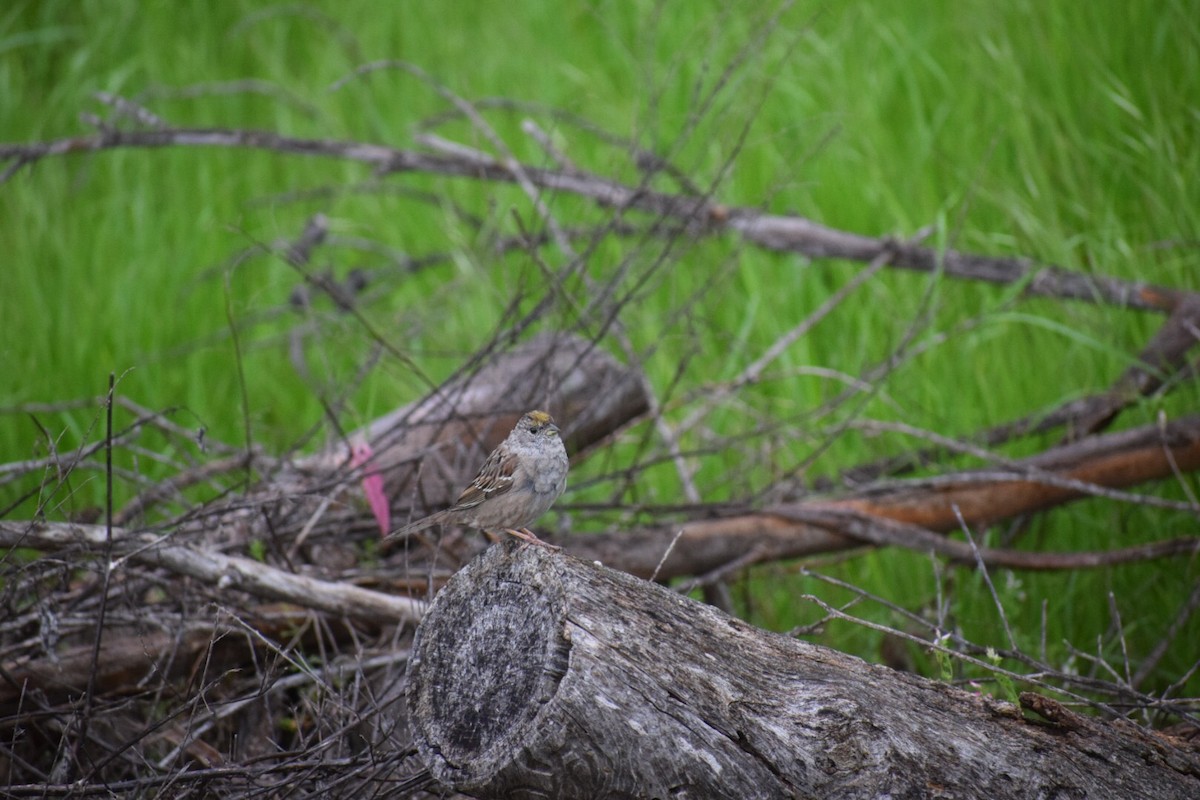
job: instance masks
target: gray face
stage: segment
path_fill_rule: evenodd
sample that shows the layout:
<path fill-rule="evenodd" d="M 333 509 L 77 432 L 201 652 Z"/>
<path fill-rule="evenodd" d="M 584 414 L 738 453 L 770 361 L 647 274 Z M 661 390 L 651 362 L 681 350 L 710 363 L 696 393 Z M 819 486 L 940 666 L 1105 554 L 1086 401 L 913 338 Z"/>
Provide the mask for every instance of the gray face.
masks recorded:
<path fill-rule="evenodd" d="M 560 432 L 558 427 L 554 422 L 551 416 L 545 412 L 539 411 L 525 413 L 519 421 L 516 430 L 528 434 L 532 437 L 543 436 L 558 436 Z"/>
<path fill-rule="evenodd" d="M 523 416 L 510 437 L 509 444 L 517 452 L 539 465 L 537 470 L 524 476 L 530 488 L 537 497 L 533 505 L 543 513 L 565 489 L 568 460 L 558 427 L 546 412 L 534 411 Z"/>

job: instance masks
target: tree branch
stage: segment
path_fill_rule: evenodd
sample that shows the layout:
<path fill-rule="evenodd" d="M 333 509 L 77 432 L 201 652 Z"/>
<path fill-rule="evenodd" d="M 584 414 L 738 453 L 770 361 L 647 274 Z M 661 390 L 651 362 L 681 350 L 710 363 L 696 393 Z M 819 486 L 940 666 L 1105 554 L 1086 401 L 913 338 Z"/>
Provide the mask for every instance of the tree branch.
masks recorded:
<path fill-rule="evenodd" d="M 431 154 L 353 141 L 288 137 L 265 131 L 210 129 L 165 129 L 129 131 L 107 130 L 97 134 L 29 144 L 17 143 L 0 144 L 0 161 L 12 161 L 0 180 L 6 180 L 21 168 L 45 158 L 123 148 L 212 147 L 255 149 L 288 154 L 336 158 L 368 164 L 381 174 L 396 172 L 419 172 L 502 182 L 527 181 L 529 186 L 587 197 L 602 206 L 634 210 L 683 222 L 696 234 L 730 231 L 765 249 L 795 253 L 812 258 L 836 258 L 867 262 L 885 256 L 892 267 L 928 272 L 940 270 L 947 276 L 1006 285 L 1023 285 L 1026 294 L 1163 312 L 1171 311 L 1190 293 L 1147 283 L 1073 272 L 1057 266 L 1041 266 L 1028 259 L 998 258 L 950 250 L 940 251 L 887 238 L 875 238 L 834 229 L 801 217 L 767 214 L 753 208 L 725 206 L 702 197 L 666 193 L 629 185 L 577 169 L 547 169 L 525 164 L 503 162 L 478 153 Z"/>
<path fill-rule="evenodd" d="M 1151 425 L 1072 443 L 988 472 L 967 471 L 870 490 L 838 498 L 781 504 L 757 511 L 587 537 L 573 544 L 570 552 L 643 577 L 656 573 L 660 579 L 711 572 L 754 551 L 759 562 L 849 549 L 867 543 L 904 545 L 923 551 L 933 549 L 956 558 L 964 555 L 954 548 L 932 547 L 930 536 L 957 530 L 961 524 L 981 525 L 1090 496 L 1106 495 L 1132 501 L 1138 499 L 1118 489 L 1173 476 L 1175 467 L 1185 471 L 1200 469 L 1200 415 L 1175 421 L 1163 429 Z M 1042 557 L 1041 566 L 1035 561 L 997 551 L 992 554 L 1014 567 L 1053 568 L 1055 563 L 1119 561 L 1139 555 L 1150 559 L 1190 551 L 1183 539 L 1134 550 L 1124 549 L 1106 555 L 1080 554 Z M 871 527 L 862 527 L 862 520 L 875 520 Z M 848 524 L 837 525 L 838 514 Z"/>
<path fill-rule="evenodd" d="M 340 582 L 331 582 L 284 571 L 254 560 L 170 543 L 168 538 L 113 529 L 113 547 L 119 558 L 189 576 L 214 586 L 242 591 L 261 598 L 279 600 L 337 615 L 377 622 L 417 622 L 427 606 L 423 601 L 389 595 Z M 105 528 L 101 526 L 58 523 L 0 521 L 0 548 L 27 547 L 52 551 L 79 546 L 92 553 L 102 552 L 105 545 Z"/>

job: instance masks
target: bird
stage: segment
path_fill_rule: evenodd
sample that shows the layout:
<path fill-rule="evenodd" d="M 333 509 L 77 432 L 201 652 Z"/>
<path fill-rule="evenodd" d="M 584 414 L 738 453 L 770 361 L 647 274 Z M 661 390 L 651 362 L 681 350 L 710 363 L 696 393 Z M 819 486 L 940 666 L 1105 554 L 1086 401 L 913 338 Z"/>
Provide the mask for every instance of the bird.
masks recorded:
<path fill-rule="evenodd" d="M 565 490 L 569 461 L 558 427 L 549 413 L 533 409 L 522 416 L 506 439 L 489 455 L 477 475 L 463 491 L 452 506 L 398 528 L 387 536 L 387 540 L 399 538 L 434 526 L 457 524 L 480 529 L 487 533 L 498 529 L 525 542 L 553 549 L 559 549 L 540 539 L 526 527 L 547 511 Z"/>

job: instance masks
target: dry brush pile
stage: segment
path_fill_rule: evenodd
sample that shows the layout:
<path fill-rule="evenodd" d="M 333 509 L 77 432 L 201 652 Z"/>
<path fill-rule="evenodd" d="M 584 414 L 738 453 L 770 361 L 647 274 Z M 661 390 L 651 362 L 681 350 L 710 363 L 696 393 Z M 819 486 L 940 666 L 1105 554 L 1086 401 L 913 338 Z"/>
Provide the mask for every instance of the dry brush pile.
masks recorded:
<path fill-rule="evenodd" d="M 426 396 L 356 431 L 343 431 L 337 407 L 329 409 L 327 444 L 276 454 L 204 438 L 171 412 L 143 408 L 117 389 L 98 401 L 94 429 L 81 442 L 61 440 L 52 428 L 57 405 L 17 410 L 44 425 L 43 456 L 0 465 L 6 508 L 0 531 L 0 783 L 14 796 L 118 794 L 145 796 L 393 796 L 418 769 L 409 750 L 402 691 L 410 637 L 431 594 L 486 544 L 472 532 L 446 531 L 385 548 L 363 482 L 380 479 L 394 521 L 445 505 L 524 410 L 545 405 L 563 425 L 574 467 L 600 460 L 613 487 L 636 484 L 642 470 L 665 464 L 676 471 L 681 498 L 630 509 L 619 490 L 606 508 L 565 507 L 582 521 L 601 511 L 622 522 L 558 539 L 571 554 L 721 599 L 724 582 L 755 564 L 865 548 L 903 547 L 976 570 L 1072 570 L 1151 559 L 1195 557 L 1198 538 L 1165 538 L 1117 549 L 1078 552 L 980 545 L 979 530 L 1086 497 L 1196 517 L 1196 499 L 1171 500 L 1138 490 L 1153 481 L 1179 481 L 1200 466 L 1200 414 L 1116 431 L 1114 421 L 1140 400 L 1196 381 L 1200 295 L 1187 290 L 1073 272 L 1023 259 L 996 258 L 836 230 L 803 218 L 724 204 L 715 186 L 697 189 L 668 163 L 626 143 L 641 180 L 624 182 L 570 162 L 546 143 L 549 166 L 520 163 L 494 134 L 481 107 L 449 95 L 450 105 L 492 145 L 488 153 L 426 134 L 421 149 L 283 136 L 261 131 L 176 128 L 128 99 L 107 98 L 115 114 L 90 135 L 0 147 L 7 181 L 39 161 L 124 148 L 236 148 L 364 163 L 381 182 L 428 174 L 519 186 L 537 231 L 494 240 L 496 252 L 521 252 L 545 271 L 546 292 L 514 298 L 504 321 L 448 381 L 428 385 Z M 819 487 L 786 476 L 768 485 L 737 484 L 732 496 L 713 503 L 695 481 L 696 466 L 729 441 L 713 434 L 708 450 L 690 451 L 681 444 L 766 375 L 776 360 L 848 297 L 886 270 L 1011 287 L 1015 298 L 1106 304 L 1163 320 L 1136 360 L 1105 392 L 1077 395 L 1057 408 L 956 438 L 860 418 L 859 429 L 912 434 L 923 447 L 856 467 Z M 650 383 L 620 318 L 648 273 L 679 264 L 675 251 L 712 237 L 808 259 L 854 261 L 858 274 L 729 378 L 690 387 L 681 399 Z M 1196 722 L 1194 701 L 1175 692 L 1147 693 L 1140 687 L 1200 607 L 1200 585 L 1164 623 L 1159 643 L 1125 677 L 1069 674 L 1027 653 L 1007 651 L 1033 686 L 1113 715 L 1152 709 L 1160 720 Z M 318 266 L 332 236 L 326 218 L 315 214 L 295 237 L 257 254 L 287 260 L 301 277 L 292 310 L 324 302 L 359 320 L 378 346 L 363 375 L 384 359 L 407 364 L 403 347 L 373 329 L 364 309 L 414 270 L 446 258 L 434 253 L 377 273 L 336 279 Z M 912 625 L 892 633 L 953 655 L 983 659 L 987 649 L 956 638 L 916 611 L 899 608 Z M 120 484 L 131 500 L 66 518 L 55 509 L 84 477 Z M 588 280 L 591 249 L 616 238 L 638 255 L 603 284 Z M 791 430 L 785 422 L 757 419 L 734 443 L 770 461 L 772 444 Z M 161 461 L 172 474 L 155 480 L 111 466 L 111 454 L 122 451 Z M 847 403 L 912 353 L 908 342 L 830 403 Z M 595 217 L 583 222 L 558 218 L 545 199 L 566 195 L 587 200 Z M 550 308 L 566 305 L 585 321 L 563 332 L 541 326 Z M 1006 446 L 1056 433 L 1058 443 L 1021 458 L 1002 455 Z M 628 463 L 613 463 L 613 447 L 632 436 L 640 442 Z M 848 617 L 846 609 L 826 606 L 826 619 Z"/>

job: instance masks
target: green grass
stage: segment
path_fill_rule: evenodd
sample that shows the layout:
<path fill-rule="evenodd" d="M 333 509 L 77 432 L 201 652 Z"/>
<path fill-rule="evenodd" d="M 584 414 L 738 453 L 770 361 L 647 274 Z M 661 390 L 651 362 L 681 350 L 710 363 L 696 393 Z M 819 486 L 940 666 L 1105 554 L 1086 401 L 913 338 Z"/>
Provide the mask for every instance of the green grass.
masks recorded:
<path fill-rule="evenodd" d="M 418 121 L 447 108 L 434 89 L 400 70 L 381 70 L 330 89 L 370 60 L 403 58 L 465 98 L 506 97 L 570 111 L 670 159 L 723 202 L 797 213 L 863 234 L 909 236 L 932 224 L 931 243 L 990 254 L 1026 256 L 1080 270 L 1195 289 L 1199 213 L 1200 11 L 1196 3 L 989 3 L 974 1 L 919 4 L 802 3 L 783 14 L 771 37 L 748 47 L 768 13 L 726 10 L 723 3 L 592 2 L 549 13 L 539 4 L 217 3 L 15 2 L 0 14 L 0 140 L 20 141 L 80 134 L 80 112 L 106 113 L 90 96 L 102 90 L 136 98 L 178 125 L 264 128 L 292 135 L 356 139 L 409 147 Z M 445 265 L 406 276 L 363 313 L 434 379 L 445 376 L 492 332 L 518 285 L 527 309 L 544 291 L 539 269 L 524 252 L 497 258 L 488 251 L 489 236 L 541 225 L 518 189 L 428 176 L 373 178 L 362 166 L 264 153 L 183 150 L 111 152 L 44 161 L 0 187 L 0 235 L 9 262 L 0 279 L 0 313 L 8 333 L 0 344 L 0 406 L 50 402 L 101 395 L 110 370 L 121 376 L 120 392 L 151 408 L 181 408 L 176 420 L 224 441 L 284 451 L 323 419 L 318 396 L 350 398 L 342 423 L 348 429 L 421 394 L 425 386 L 402 364 L 386 358 L 361 387 L 350 381 L 373 344 L 356 320 L 321 306 L 312 316 L 322 335 L 306 343 L 308 379 L 289 362 L 288 333 L 302 320 L 285 306 L 299 276 L 277 256 L 232 260 L 242 250 L 296 236 L 311 213 L 325 212 L 340 243 L 319 251 L 321 269 L 384 268 L 384 258 L 346 243 L 365 238 L 404 254 L 450 253 Z M 860 290 L 683 443 L 712 454 L 697 460 L 697 481 L 706 501 L 727 499 L 792 474 L 831 436 L 837 436 L 800 478 L 815 477 L 916 444 L 903 438 L 840 431 L 839 424 L 864 414 L 960 436 L 1108 387 L 1162 321 L 1158 316 L 1078 303 L 1019 300 L 1013 290 L 887 271 Z M 748 250 L 732 239 L 674 243 L 666 263 L 655 262 L 663 242 L 609 238 L 599 244 L 587 270 L 600 283 L 627 266 L 625 325 L 674 421 L 688 415 L 682 401 L 705 382 L 730 379 L 859 269 Z M 1072 658 L 1064 640 L 1092 651 L 1099 636 L 1113 656 L 1107 593 L 1116 598 L 1132 651 L 1148 652 L 1197 577 L 1194 565 L 1173 562 L 1062 575 L 995 577 L 1022 646 L 1036 652 L 1046 599 L 1054 663 Z M 1098 549 L 1195 532 L 1193 519 L 1090 502 L 1046 514 L 1023 542 L 1053 550 Z M 909 609 L 933 602 L 934 570 L 924 557 L 889 551 L 838 563 L 833 573 Z M 830 591 L 768 568 L 756 573 L 745 608 L 754 622 L 785 630 L 807 616 L 798 594 Z M 967 637 L 1004 647 L 990 595 L 976 574 L 950 569 L 949 609 Z M 538 117 L 573 159 L 593 170 L 637 182 L 627 155 L 585 132 Z M 946 338 L 895 368 L 869 397 L 825 410 L 847 384 L 813 368 L 857 376 L 897 348 L 915 324 L 915 344 Z M 611 499 L 606 475 L 639 450 L 630 442 L 580 468 L 567 503 Z M 28 414 L 0 416 L 0 461 L 16 461 L 46 450 Z M 37 417 L 66 451 L 98 436 L 94 408 Z M 1130 410 L 1120 422 L 1131 425 L 1193 411 L 1200 399 L 1194 384 Z M 675 471 L 666 464 L 647 471 L 627 500 L 680 502 Z M 586 294 L 578 279 L 541 326 L 596 331 L 598 321 L 577 316 Z M 541 164 L 546 157 L 518 128 L 524 114 L 494 111 L 487 116 L 517 156 Z M 828 642 L 874 659 L 881 637 L 862 628 L 833 623 Z M 91 474 L 49 508 L 64 516 L 100 501 L 102 482 Z M 271 90 L 174 96 L 165 90 L 250 79 Z M 737 435 L 772 419 L 785 424 L 770 457 Z M 552 197 L 549 204 L 564 220 L 601 221 L 605 214 L 571 197 Z M 1161 689 L 1190 667 L 1195 653 L 1176 646 L 1153 678 Z M 484 139 L 460 120 L 436 132 L 482 148 Z M 437 206 L 413 202 L 399 188 L 440 194 Z M 124 465 L 153 476 L 166 470 L 144 458 Z M 575 530 L 598 529 L 605 521 L 578 515 Z M 458 208 L 482 218 L 482 230 L 465 224 Z M 542 255 L 553 269 L 566 259 L 550 247 Z M 1194 620 L 1178 641 L 1200 641 Z M 1149 487 L 1179 498 L 1178 486 Z"/>

